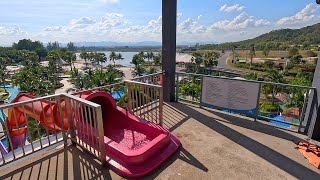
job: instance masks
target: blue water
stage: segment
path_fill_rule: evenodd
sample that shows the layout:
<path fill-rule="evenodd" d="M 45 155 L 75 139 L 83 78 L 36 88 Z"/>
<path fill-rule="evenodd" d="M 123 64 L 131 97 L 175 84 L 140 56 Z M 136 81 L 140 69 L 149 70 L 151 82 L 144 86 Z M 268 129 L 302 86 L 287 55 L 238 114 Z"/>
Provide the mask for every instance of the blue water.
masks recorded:
<path fill-rule="evenodd" d="M 278 120 L 278 121 L 270 120 L 271 123 L 277 125 L 285 127 L 289 127 L 288 128 L 292 126 L 290 124 L 282 123 L 288 121 L 284 118 L 278 115 L 270 117 L 276 120 Z M 284 122 L 277 122 L 279 121 L 283 121 Z"/>
<path fill-rule="evenodd" d="M 16 97 L 20 92 L 19 88 L 14 86 L 12 87 L 7 89 L 10 93 L 10 97 L 8 98 L 8 102 L 11 102 L 15 97 L 16 99 Z"/>
<path fill-rule="evenodd" d="M 113 91 L 111 94 L 113 98 L 117 100 L 121 98 L 123 95 L 124 97 L 124 89 L 123 88 L 117 91 Z"/>
<path fill-rule="evenodd" d="M 5 85 L 4 87 L 7 89 L 10 94 L 9 98 L 7 99 L 9 103 L 12 102 L 13 99 L 16 98 L 16 97 L 20 92 L 19 88 L 11 85 Z M 3 111 L 0 111 L 0 121 L 2 121 L 1 124 L 3 124 L 6 118 L 6 115 L 1 112 Z M 3 147 L 8 147 L 8 145 L 7 138 L 3 138 L 2 140 L 1 138 L 1 143 L 5 146 Z"/>

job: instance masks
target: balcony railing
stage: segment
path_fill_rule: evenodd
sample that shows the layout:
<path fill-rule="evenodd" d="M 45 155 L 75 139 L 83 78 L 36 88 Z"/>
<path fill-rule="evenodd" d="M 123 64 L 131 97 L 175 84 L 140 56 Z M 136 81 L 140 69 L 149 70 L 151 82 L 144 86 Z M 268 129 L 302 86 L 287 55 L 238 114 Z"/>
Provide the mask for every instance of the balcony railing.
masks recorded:
<path fill-rule="evenodd" d="M 59 144 L 63 144 L 66 146 L 69 138 L 72 138 L 73 142 L 83 147 L 96 157 L 100 159 L 103 157 L 99 149 L 93 149 L 87 146 L 88 141 L 81 140 L 79 135 L 83 130 L 78 127 L 85 127 L 80 125 L 80 123 L 85 124 L 92 123 L 97 125 L 88 131 L 88 135 L 91 137 L 93 132 L 103 133 L 103 129 L 100 128 L 102 123 L 101 112 L 101 106 L 74 96 L 66 94 L 57 94 L 55 95 L 31 99 L 6 105 L 0 107 L 1 114 L 3 120 L 10 118 L 11 123 L 7 119 L 2 125 L 4 129 L 2 139 L 7 140 L 7 147 L 2 147 L 0 161 L 1 165 L 14 161 L 41 150 L 45 148 L 54 146 Z M 100 137 L 98 141 L 95 143 L 99 144 L 103 143 L 103 138 Z M 87 113 L 95 113 L 88 118 L 84 118 L 83 116 L 87 116 Z M 5 114 L 11 114 L 6 118 Z M 12 128 L 12 123 L 15 124 Z"/>
<path fill-rule="evenodd" d="M 61 145 L 67 146 L 69 141 L 76 144 L 97 158 L 104 164 L 106 160 L 106 156 L 104 140 L 104 134 L 102 114 L 102 110 L 100 105 L 81 98 L 84 93 L 90 91 L 104 91 L 110 93 L 116 101 L 117 105 L 137 116 L 151 122 L 162 125 L 163 93 L 161 84 L 162 80 L 162 73 L 136 78 L 132 80 L 88 90 L 74 91 L 73 94 L 59 94 L 37 98 L 31 97 L 20 102 L 16 102 L 11 104 L 0 106 L 0 117 L 4 120 L 2 124 L 3 130 L 1 139 L 7 142 L 7 146 L 1 148 L 0 166 L 7 164 L 37 152 L 46 148 Z M 4 114 L 10 114 L 12 124 L 8 124 L 8 117 Z M 15 136 L 11 135 L 15 132 Z"/>
<path fill-rule="evenodd" d="M 264 120 L 283 127 L 292 128 L 301 131 L 305 126 L 306 122 L 303 122 L 306 111 L 306 106 L 309 100 L 309 95 L 316 90 L 314 87 L 310 87 L 286 84 L 278 83 L 267 82 L 246 80 L 237 78 L 231 78 L 198 74 L 186 73 L 180 72 L 176 72 L 176 99 L 186 101 L 204 106 L 201 100 L 202 94 L 202 85 L 203 77 L 208 77 L 218 79 L 223 79 L 235 81 L 240 82 L 247 82 L 259 84 L 260 90 L 255 94 L 258 96 L 257 111 L 256 113 L 251 115 L 245 114 L 246 116 L 250 116 L 257 120 L 257 119 Z M 214 107 L 220 110 L 225 111 L 231 113 L 239 113 L 220 107 Z M 213 88 L 212 91 L 216 91 Z M 287 111 L 283 111 L 284 108 Z"/>

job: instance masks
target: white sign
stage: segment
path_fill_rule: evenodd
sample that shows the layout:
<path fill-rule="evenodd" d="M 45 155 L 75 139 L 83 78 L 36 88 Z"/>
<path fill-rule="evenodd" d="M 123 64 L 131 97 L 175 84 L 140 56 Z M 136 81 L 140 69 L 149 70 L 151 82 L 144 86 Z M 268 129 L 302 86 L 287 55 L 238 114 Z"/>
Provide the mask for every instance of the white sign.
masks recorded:
<path fill-rule="evenodd" d="M 202 92 L 202 97 L 201 102 L 206 104 L 215 106 L 232 110 L 249 111 L 255 111 L 257 107 L 258 99 L 258 95 L 260 87 L 260 84 L 256 83 L 242 81 L 229 79 L 223 79 L 208 77 L 203 77 Z"/>

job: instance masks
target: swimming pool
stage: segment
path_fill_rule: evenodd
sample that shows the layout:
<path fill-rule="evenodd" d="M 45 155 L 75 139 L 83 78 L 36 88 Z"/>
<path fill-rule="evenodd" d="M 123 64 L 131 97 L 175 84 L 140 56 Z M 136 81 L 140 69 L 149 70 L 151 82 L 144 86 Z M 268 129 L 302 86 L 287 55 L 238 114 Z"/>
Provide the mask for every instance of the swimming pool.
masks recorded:
<path fill-rule="evenodd" d="M 11 86 L 11 88 L 6 89 L 9 91 L 10 95 L 8 99 L 7 99 L 9 103 L 17 96 L 20 92 L 19 88 L 15 86 Z"/>

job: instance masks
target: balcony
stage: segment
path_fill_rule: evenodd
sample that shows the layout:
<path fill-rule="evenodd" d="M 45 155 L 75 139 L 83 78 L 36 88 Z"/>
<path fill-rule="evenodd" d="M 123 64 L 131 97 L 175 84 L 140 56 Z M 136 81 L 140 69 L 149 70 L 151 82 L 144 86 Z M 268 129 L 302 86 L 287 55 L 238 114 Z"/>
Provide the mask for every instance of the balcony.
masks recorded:
<path fill-rule="evenodd" d="M 156 74 L 109 86 L 94 89 L 106 91 L 119 97 L 125 85 L 127 92 L 128 102 L 124 103 L 126 109 L 137 116 L 157 124 L 161 124 L 171 132 L 177 135 L 181 142 L 182 147 L 162 165 L 144 178 L 173 179 L 209 179 L 213 177 L 217 179 L 242 179 L 255 178 L 290 179 L 295 178 L 302 179 L 317 179 L 320 174 L 319 170 L 312 166 L 295 148 L 297 143 L 302 140 L 306 140 L 307 136 L 298 133 L 297 129 L 280 126 L 265 121 L 236 114 L 232 114 L 197 105 L 196 101 L 188 99 L 191 95 L 183 98 L 177 97 L 183 101 L 168 103 L 162 103 L 161 74 Z M 1 154 L 2 164 L 0 174 L 1 179 L 16 179 L 28 177 L 32 179 L 119 179 L 123 178 L 107 167 L 101 165 L 103 153 L 100 149 L 82 139 L 81 133 L 87 133 L 78 126 L 76 130 L 58 131 L 57 123 L 53 123 L 52 129 L 47 131 L 36 140 L 28 140 L 22 146 L 21 144 L 14 150 L 5 155 Z M 43 106 L 48 99 L 52 104 L 56 103 L 60 118 L 66 117 L 89 119 L 89 123 L 99 132 L 100 114 L 100 106 L 77 97 L 84 96 L 85 92 L 73 92 L 75 96 L 65 94 L 33 99 L 1 107 L 2 112 L 11 107 L 22 107 L 26 117 L 28 106 L 35 108 L 39 102 Z M 76 107 L 83 107 L 84 113 L 77 114 Z M 30 133 L 29 120 L 26 124 L 27 128 L 27 134 Z M 66 107 L 60 103 L 62 99 L 66 102 Z M 49 127 L 45 120 L 41 125 Z M 73 109 L 75 113 L 71 115 L 68 111 Z M 8 127 L 2 132 L 7 135 Z M 19 126 L 14 130 L 26 128 Z M 61 113 L 65 107 L 67 113 Z M 191 78 L 197 83 L 197 78 Z M 180 74 L 180 79 L 182 75 L 191 75 L 189 74 Z M 88 139 L 93 141 L 88 134 Z M 296 126 L 302 126 L 299 122 Z M 92 113 L 96 115 L 87 116 Z M 8 143 L 12 144 L 13 140 Z"/>

